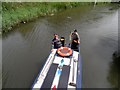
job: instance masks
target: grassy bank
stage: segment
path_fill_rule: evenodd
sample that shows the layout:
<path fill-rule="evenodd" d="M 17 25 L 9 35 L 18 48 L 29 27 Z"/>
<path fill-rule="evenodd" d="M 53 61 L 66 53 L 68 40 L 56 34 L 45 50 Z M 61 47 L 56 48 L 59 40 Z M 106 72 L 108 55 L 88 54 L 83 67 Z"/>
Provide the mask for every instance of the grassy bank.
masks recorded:
<path fill-rule="evenodd" d="M 92 5 L 95 3 L 89 2 L 89 3 L 73 2 L 55 2 L 57 3 L 53 2 L 55 3 L 49 2 L 50 3 L 42 2 L 41 3 L 39 2 L 40 3 L 22 2 L 23 3 L 17 2 L 3 2 L 2 5 L 2 33 L 5 33 L 11 31 L 13 27 L 21 23 L 25 23 L 31 20 L 33 20 L 38 17 L 42 16 L 51 15 L 51 16 L 55 14 L 56 12 L 66 9 L 76 7 L 83 5 Z"/>

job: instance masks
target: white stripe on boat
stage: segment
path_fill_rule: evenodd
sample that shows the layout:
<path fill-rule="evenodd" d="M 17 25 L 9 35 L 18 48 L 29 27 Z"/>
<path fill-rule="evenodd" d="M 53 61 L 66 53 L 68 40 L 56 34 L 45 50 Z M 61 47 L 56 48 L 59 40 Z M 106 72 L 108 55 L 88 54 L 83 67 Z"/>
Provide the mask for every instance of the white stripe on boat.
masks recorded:
<path fill-rule="evenodd" d="M 78 55 L 79 53 L 75 51 L 73 51 L 73 57 L 72 57 L 70 66 L 71 66 L 69 79 L 68 84 L 68 88 L 72 88 L 73 89 L 74 88 L 75 90 L 76 86 L 73 86 L 76 85 L 76 80 L 77 82 L 76 78 L 77 80 L 77 65 Z M 75 85 L 71 85 L 69 84 L 71 83 Z"/>
<path fill-rule="evenodd" d="M 35 86 L 34 84 L 33 89 L 36 88 L 41 88 L 43 82 L 45 78 L 50 67 L 53 61 L 54 57 L 55 53 L 56 55 L 56 50 L 58 49 L 53 49 L 52 53 L 50 54 L 41 72 L 40 75 L 35 83 Z"/>
<path fill-rule="evenodd" d="M 62 58 L 59 62 L 58 60 L 59 64 L 55 75 L 52 85 L 51 89 L 52 88 L 57 88 L 59 83 L 60 76 L 62 72 L 62 70 L 64 63 L 64 58 Z"/>

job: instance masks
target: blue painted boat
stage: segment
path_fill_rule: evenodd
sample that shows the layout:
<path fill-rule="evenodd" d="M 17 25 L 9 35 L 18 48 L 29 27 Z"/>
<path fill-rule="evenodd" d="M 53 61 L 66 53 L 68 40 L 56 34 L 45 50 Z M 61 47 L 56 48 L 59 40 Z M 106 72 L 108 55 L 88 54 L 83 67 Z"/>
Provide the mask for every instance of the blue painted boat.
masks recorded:
<path fill-rule="evenodd" d="M 53 49 L 48 58 L 46 61 L 45 65 L 44 65 L 42 70 L 40 72 L 38 76 L 34 82 L 32 86 L 32 90 L 36 89 L 36 88 L 41 90 L 46 88 L 49 89 L 47 88 L 54 90 L 61 88 L 65 88 L 66 90 L 70 88 L 77 89 L 75 90 L 79 89 L 80 90 L 82 87 L 82 64 L 80 52 L 80 44 L 77 50 L 74 50 L 68 47 L 65 47 L 66 48 L 68 48 L 68 50 L 72 50 L 72 54 L 68 56 L 62 56 L 58 53 L 58 49 Z M 60 47 L 62 48 L 60 49 L 64 48 L 64 47 Z M 66 50 L 65 52 L 67 53 Z"/>

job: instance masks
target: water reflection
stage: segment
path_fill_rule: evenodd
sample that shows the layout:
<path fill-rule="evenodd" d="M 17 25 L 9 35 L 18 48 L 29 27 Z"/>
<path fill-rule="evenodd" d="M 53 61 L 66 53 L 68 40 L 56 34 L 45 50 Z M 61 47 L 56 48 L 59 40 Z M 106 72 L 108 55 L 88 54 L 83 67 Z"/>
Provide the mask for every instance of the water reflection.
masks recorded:
<path fill-rule="evenodd" d="M 120 56 L 117 56 L 117 52 L 114 52 L 113 57 L 112 56 L 113 61 L 111 62 L 110 63 L 110 68 L 107 79 L 108 79 L 108 80 L 112 86 L 113 88 L 117 88 L 120 87 L 120 83 L 119 85 L 120 81 L 119 79 L 120 75 L 120 63 L 119 59 L 120 61 Z"/>

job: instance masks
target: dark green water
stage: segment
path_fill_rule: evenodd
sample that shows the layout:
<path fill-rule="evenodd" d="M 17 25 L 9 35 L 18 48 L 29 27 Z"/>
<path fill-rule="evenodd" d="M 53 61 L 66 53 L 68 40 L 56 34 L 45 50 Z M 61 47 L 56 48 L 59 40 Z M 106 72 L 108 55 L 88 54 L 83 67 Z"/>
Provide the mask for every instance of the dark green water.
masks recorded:
<path fill-rule="evenodd" d="M 106 6 L 95 6 L 97 7 L 89 6 L 83 6 L 83 7 L 66 10 L 59 13 L 53 16 L 49 17 L 42 17 L 35 21 L 16 27 L 14 31 L 8 34 L 3 36 L 2 41 L 2 66 L 3 82 L 2 84 L 3 88 L 30 88 L 34 80 L 37 76 L 39 72 L 44 64 L 46 60 L 49 55 L 51 48 L 51 41 L 53 37 L 53 34 L 56 33 L 66 38 L 66 43 L 69 43 L 69 36 L 71 30 L 72 32 L 74 28 L 76 28 L 81 38 L 81 48 L 82 64 L 83 64 L 82 68 L 83 72 L 82 77 L 82 87 L 85 88 L 110 88 L 114 86 L 113 84 L 115 79 L 112 77 L 112 73 L 114 73 L 114 70 L 111 74 L 112 67 L 111 66 L 112 59 L 112 55 L 118 48 L 118 11 L 116 10 L 110 10 L 108 9 L 112 7 Z"/>

